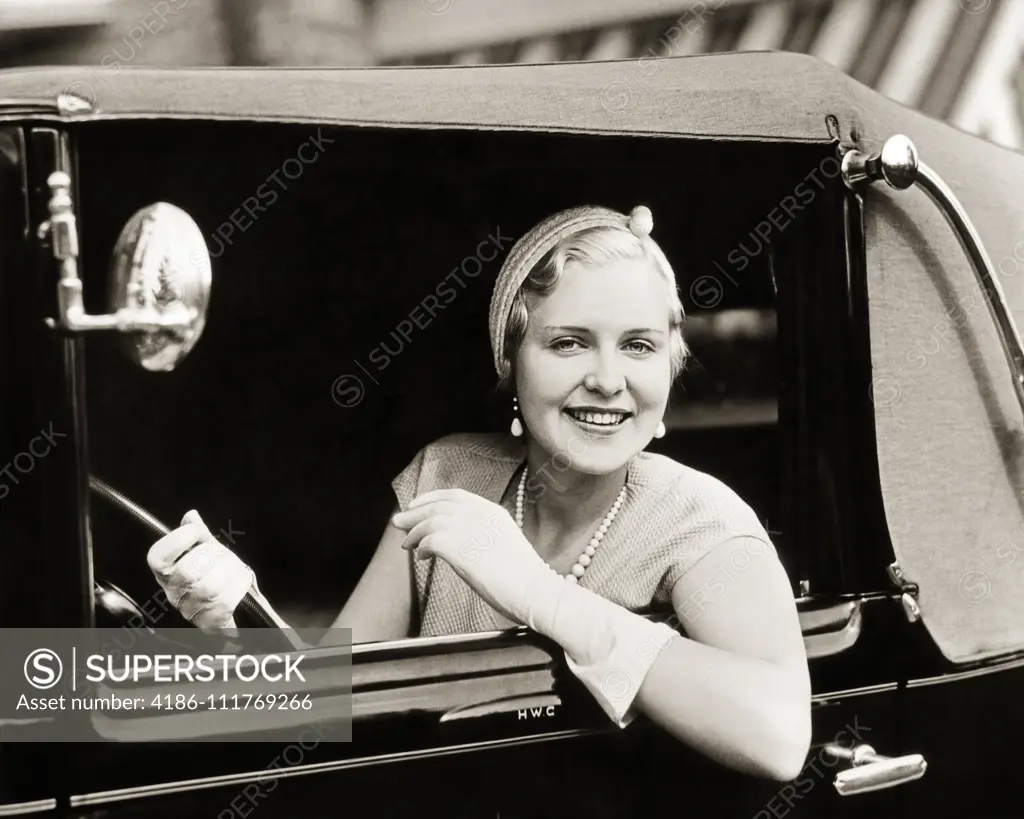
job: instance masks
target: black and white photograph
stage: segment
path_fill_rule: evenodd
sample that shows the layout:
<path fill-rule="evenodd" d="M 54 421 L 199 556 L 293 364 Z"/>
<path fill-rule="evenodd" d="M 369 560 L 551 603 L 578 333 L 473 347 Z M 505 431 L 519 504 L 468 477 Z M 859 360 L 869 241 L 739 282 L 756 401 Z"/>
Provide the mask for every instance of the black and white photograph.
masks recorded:
<path fill-rule="evenodd" d="M 286 819 L 333 817 L 836 819 L 975 816 L 1018 819 L 1016 739 L 1024 722 L 1024 478 L 1024 0 L 0 0 L 0 817 Z"/>

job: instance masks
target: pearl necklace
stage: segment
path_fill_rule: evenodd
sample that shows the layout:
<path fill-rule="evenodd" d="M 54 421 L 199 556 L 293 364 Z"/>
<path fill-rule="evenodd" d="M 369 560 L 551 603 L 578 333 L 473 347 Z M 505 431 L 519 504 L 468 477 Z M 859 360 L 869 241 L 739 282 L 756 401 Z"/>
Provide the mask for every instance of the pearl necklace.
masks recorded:
<path fill-rule="evenodd" d="M 591 563 L 599 545 L 619 511 L 625 498 L 627 488 L 624 484 L 618 496 L 611 509 L 605 517 L 589 543 L 572 568 L 570 573 L 564 576 L 569 583 L 578 583 Z M 524 523 L 524 497 L 528 470 L 525 467 L 517 489 L 516 500 L 515 519 L 518 526 L 522 531 Z"/>

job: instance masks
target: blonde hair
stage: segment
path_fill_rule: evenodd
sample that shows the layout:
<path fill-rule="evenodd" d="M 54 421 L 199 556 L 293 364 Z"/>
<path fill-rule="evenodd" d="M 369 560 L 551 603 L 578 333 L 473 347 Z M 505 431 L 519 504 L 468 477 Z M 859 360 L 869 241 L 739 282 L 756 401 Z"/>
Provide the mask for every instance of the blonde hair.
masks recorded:
<path fill-rule="evenodd" d="M 585 265 L 600 265 L 615 261 L 649 261 L 667 286 L 670 317 L 670 344 L 671 380 L 675 380 L 683 370 L 690 351 L 683 338 L 682 325 L 685 316 L 672 267 L 656 242 L 648 237 L 641 237 L 626 227 L 599 226 L 573 233 L 560 240 L 533 268 L 515 293 L 504 329 L 504 347 L 499 369 L 498 390 L 512 390 L 516 354 L 525 336 L 528 320 L 527 293 L 545 296 L 553 290 L 561 279 L 566 264 L 573 261 Z"/>

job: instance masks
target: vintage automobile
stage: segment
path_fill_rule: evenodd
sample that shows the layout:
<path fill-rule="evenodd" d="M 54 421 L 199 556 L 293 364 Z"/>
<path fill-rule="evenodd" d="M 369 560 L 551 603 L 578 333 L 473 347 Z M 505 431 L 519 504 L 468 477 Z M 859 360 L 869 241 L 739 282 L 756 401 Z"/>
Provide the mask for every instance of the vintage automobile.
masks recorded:
<path fill-rule="evenodd" d="M 228 70 L 64 67 L 0 72 L 0 373 L 3 387 L 0 623 L 5 629 L 116 626 L 149 633 L 185 624 L 158 593 L 145 561 L 148 545 L 194 507 L 256 571 L 261 586 L 238 615 L 288 634 L 265 613 L 264 598 L 292 625 L 327 626 L 361 575 L 394 503 L 390 482 L 423 444 L 451 432 L 507 429 L 509 408 L 494 393 L 485 319 L 492 281 L 514 238 L 553 210 L 582 202 L 652 207 L 657 237 L 678 270 L 694 360 L 674 395 L 668 434 L 656 448 L 725 480 L 763 516 L 792 579 L 813 676 L 813 743 L 802 775 L 786 784 L 745 775 L 701 756 L 642 718 L 624 730 L 613 726 L 567 669 L 560 650 L 527 630 L 317 648 L 325 673 L 311 692 L 340 723 L 351 715 L 351 741 L 243 741 L 259 720 L 229 730 L 199 714 L 90 714 L 95 742 L 20 742 L 33 719 L 2 724 L 0 814 L 85 817 L 407 815 L 416 810 L 471 817 L 621 816 L 808 817 L 1015 815 L 1016 735 L 1024 719 L 1024 495 L 1024 355 L 1017 329 L 1024 303 L 1024 157 L 906 109 L 808 56 L 763 52 L 638 61 L 426 68 Z M 713 606 L 719 584 L 694 604 Z"/>

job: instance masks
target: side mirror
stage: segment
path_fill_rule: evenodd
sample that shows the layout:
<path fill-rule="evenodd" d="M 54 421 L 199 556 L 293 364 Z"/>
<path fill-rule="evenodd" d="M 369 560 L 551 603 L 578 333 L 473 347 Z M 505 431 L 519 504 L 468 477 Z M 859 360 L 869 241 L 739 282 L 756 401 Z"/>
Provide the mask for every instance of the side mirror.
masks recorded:
<path fill-rule="evenodd" d="M 117 315 L 126 315 L 145 325 L 148 319 L 153 325 L 141 333 L 126 337 L 123 346 L 127 354 L 144 368 L 153 371 L 171 371 L 194 347 L 205 325 L 211 289 L 211 261 L 202 233 L 192 218 L 184 211 L 171 204 L 160 202 L 139 210 L 125 225 L 113 250 L 108 306 Z"/>
<path fill-rule="evenodd" d="M 200 228 L 184 210 L 163 201 L 138 210 L 124 226 L 113 251 L 108 298 L 108 314 L 96 316 L 85 313 L 77 266 L 78 236 L 70 193 L 70 177 L 64 172 L 55 172 L 47 179 L 51 190 L 50 219 L 41 229 L 50 234 L 55 257 L 61 262 L 61 276 L 58 286 L 59 319 L 47 319 L 48 326 L 74 333 L 95 330 L 115 330 L 126 334 L 123 347 L 128 356 L 149 371 L 172 371 L 196 344 L 206 323 L 212 278 L 210 255 Z"/>

